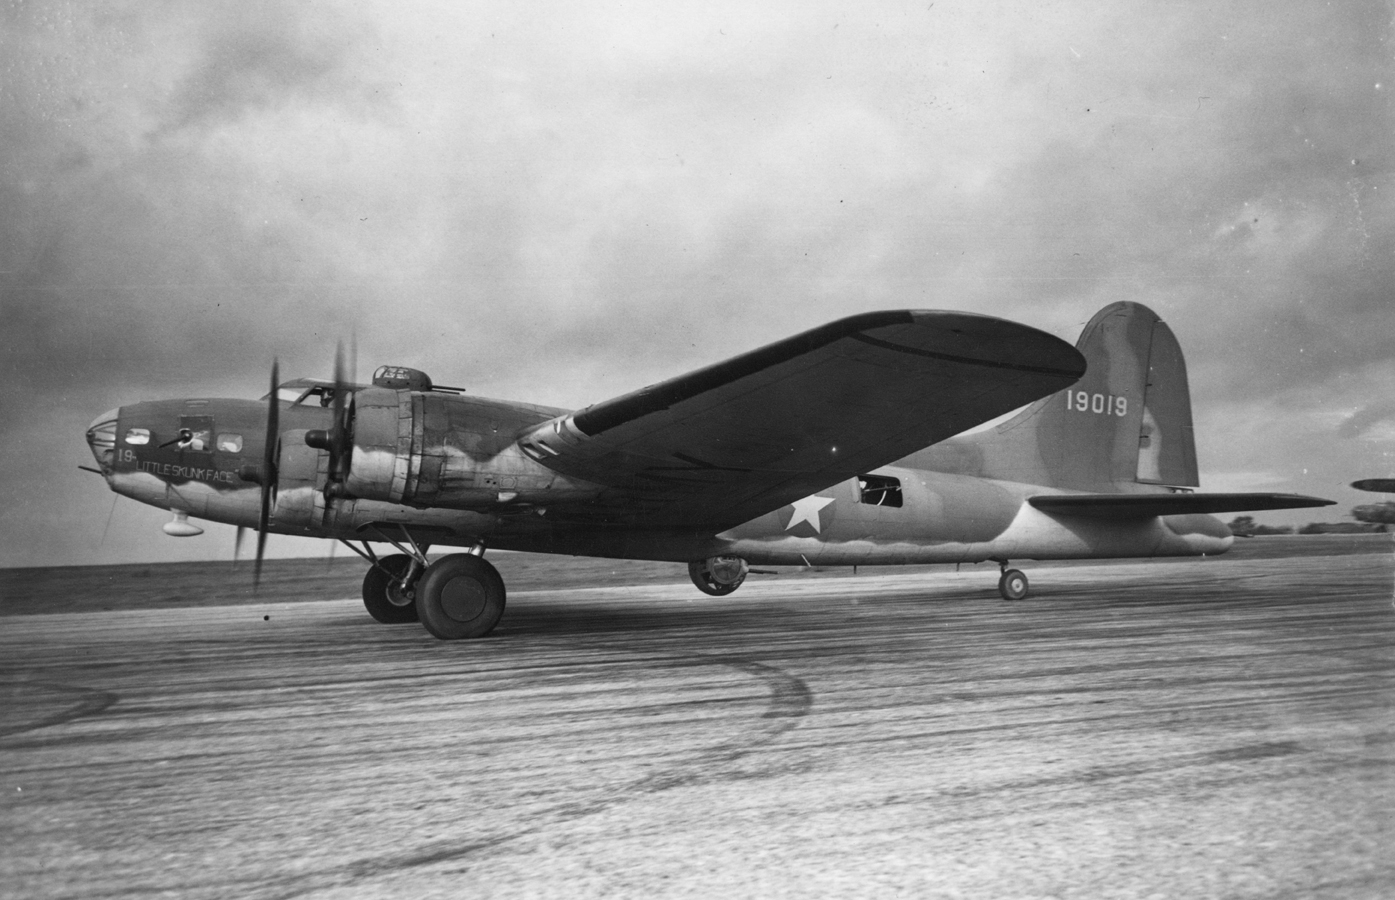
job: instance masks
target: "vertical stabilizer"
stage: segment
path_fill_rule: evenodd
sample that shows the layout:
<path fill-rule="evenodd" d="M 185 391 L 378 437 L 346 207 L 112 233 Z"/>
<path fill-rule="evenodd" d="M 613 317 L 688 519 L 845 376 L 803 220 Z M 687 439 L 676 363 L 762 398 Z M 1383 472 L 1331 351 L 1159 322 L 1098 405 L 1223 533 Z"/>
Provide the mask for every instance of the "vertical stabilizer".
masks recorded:
<path fill-rule="evenodd" d="M 1151 310 L 1140 304 L 1120 301 L 1104 308 L 1088 322 L 1076 345 L 1087 361 L 1087 373 L 1072 387 L 1034 403 L 1012 419 L 988 431 L 946 441 L 915 455 L 913 465 L 935 470 L 1070 489 L 1100 492 L 1148 491 L 1148 485 L 1194 487 L 1198 481 L 1189 392 L 1184 357 L 1172 330 Z"/>
<path fill-rule="evenodd" d="M 1136 480 L 1142 483 L 1194 487 L 1199 485 L 1189 387 L 1184 356 L 1175 335 L 1165 323 L 1154 318 L 1148 377 L 1144 398 L 1144 412 L 1140 433 Z"/>

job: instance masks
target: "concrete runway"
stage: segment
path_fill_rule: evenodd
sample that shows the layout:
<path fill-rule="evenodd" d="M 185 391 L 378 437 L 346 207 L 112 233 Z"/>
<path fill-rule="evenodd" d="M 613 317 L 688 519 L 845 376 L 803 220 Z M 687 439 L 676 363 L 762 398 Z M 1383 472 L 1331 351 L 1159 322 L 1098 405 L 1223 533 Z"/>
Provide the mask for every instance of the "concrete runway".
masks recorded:
<path fill-rule="evenodd" d="M 1031 569 L 1034 597 L 1012 605 L 997 598 L 992 570 L 754 581 L 729 598 L 705 598 L 690 587 L 654 586 L 515 592 L 496 636 L 478 642 L 438 643 L 417 626 L 376 626 L 355 601 L 19 616 L 0 619 L 0 897 L 21 898 L 788 896 L 1374 898 L 1395 894 L 1395 635 L 1390 554 Z"/>

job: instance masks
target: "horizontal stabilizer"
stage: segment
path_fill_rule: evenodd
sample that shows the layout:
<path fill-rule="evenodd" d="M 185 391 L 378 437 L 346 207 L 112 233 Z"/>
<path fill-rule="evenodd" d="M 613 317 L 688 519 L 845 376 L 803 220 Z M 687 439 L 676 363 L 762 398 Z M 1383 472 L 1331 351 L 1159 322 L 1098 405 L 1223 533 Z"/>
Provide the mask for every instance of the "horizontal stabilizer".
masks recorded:
<path fill-rule="evenodd" d="M 1395 479 L 1382 478 L 1360 480 L 1352 483 L 1351 486 L 1356 489 L 1370 492 L 1395 493 Z"/>
<path fill-rule="evenodd" d="M 1028 501 L 1032 506 L 1052 515 L 1104 519 L 1126 519 L 1195 514 L 1206 514 L 1315 507 L 1334 505 L 1335 501 L 1295 494 L 1261 493 L 1144 493 L 1140 494 L 1093 494 L 1047 495 L 1031 497 Z"/>

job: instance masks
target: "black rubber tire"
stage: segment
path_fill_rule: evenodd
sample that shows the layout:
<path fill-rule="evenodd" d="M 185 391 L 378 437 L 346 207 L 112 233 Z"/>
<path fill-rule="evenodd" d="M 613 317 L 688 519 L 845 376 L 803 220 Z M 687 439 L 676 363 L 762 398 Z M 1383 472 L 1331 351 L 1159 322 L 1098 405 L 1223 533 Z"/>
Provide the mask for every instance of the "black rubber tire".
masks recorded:
<path fill-rule="evenodd" d="M 504 612 L 506 596 L 503 580 L 491 563 L 480 557 L 467 554 L 458 554 L 441 558 L 430 565 L 417 586 L 416 607 L 422 623 L 431 634 L 443 640 L 451 640 L 483 637 L 493 630 Z"/>
<path fill-rule="evenodd" d="M 734 582 L 724 583 L 716 579 L 710 568 L 711 558 L 688 562 L 688 569 L 690 577 L 695 586 L 705 593 L 714 596 L 726 596 L 737 590 L 744 582 L 746 575 L 744 571 Z"/>
<path fill-rule="evenodd" d="M 402 597 L 398 583 L 410 568 L 412 561 L 406 554 L 396 554 L 379 559 L 378 565 L 370 567 L 363 581 L 363 596 L 365 607 L 370 615 L 378 622 L 386 624 L 403 624 L 419 621 L 415 601 L 399 605 L 391 600 L 393 596 Z M 420 579 L 415 587 L 420 585 Z"/>
<path fill-rule="evenodd" d="M 1029 583 L 1026 575 L 1018 569 L 1008 569 L 1002 573 L 998 585 L 1000 593 L 1004 599 L 1009 601 L 1022 600 L 1029 594 Z"/>

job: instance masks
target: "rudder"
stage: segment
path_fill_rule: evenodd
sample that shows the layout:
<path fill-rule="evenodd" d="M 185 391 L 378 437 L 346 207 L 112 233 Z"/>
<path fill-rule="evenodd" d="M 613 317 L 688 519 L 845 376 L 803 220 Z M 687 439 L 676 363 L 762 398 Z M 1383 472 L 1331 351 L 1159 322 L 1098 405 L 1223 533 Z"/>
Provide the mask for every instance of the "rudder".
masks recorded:
<path fill-rule="evenodd" d="M 1153 315 L 1154 321 L 1147 382 L 1144 398 L 1144 415 L 1140 431 L 1136 481 L 1143 483 L 1187 487 L 1200 487 L 1188 380 L 1184 356 L 1175 335 L 1165 323 Z"/>

